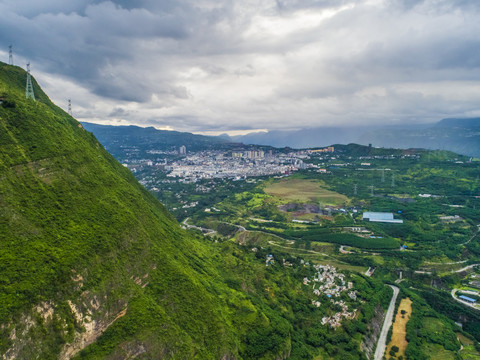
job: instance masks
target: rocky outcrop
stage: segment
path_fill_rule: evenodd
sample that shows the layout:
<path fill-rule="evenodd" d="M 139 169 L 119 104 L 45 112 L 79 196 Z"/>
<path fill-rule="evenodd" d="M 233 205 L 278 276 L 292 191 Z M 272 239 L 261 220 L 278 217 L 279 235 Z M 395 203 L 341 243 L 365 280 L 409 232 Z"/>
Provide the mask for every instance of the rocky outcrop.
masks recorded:
<path fill-rule="evenodd" d="M 60 360 L 66 360 L 70 359 L 87 346 L 95 342 L 104 331 L 117 320 L 125 315 L 127 311 L 127 307 L 126 307 L 112 317 L 107 314 L 104 320 L 96 320 L 92 319 L 92 314 L 88 311 L 84 312 L 80 311 L 76 305 L 70 301 L 68 301 L 70 308 L 74 314 L 77 322 L 83 327 L 85 331 L 75 333 L 75 337 L 73 342 L 64 345 L 59 357 Z M 94 310 L 98 310 L 99 304 L 95 297 L 90 304 Z"/>
<path fill-rule="evenodd" d="M 380 305 L 377 305 L 375 309 L 375 315 L 370 321 L 367 326 L 367 333 L 364 338 L 361 344 L 361 350 L 364 351 L 368 359 L 373 359 L 374 351 L 382 328 L 383 322 L 383 318 L 384 312 Z"/>

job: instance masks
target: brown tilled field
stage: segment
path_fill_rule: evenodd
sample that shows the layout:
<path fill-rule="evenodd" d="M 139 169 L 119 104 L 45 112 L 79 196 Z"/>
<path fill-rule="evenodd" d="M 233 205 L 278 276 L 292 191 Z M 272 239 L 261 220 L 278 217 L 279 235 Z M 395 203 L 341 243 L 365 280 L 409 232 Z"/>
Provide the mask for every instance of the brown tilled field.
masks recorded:
<path fill-rule="evenodd" d="M 401 300 L 393 325 L 392 337 L 390 342 L 387 347 L 386 352 L 387 358 L 389 358 L 389 352 L 393 346 L 398 346 L 399 350 L 396 355 L 397 357 L 401 356 L 405 357 L 405 350 L 408 344 L 406 340 L 406 325 L 411 315 L 412 307 L 412 301 L 408 298 L 406 298 Z M 404 310 L 406 314 L 402 314 L 402 310 Z"/>

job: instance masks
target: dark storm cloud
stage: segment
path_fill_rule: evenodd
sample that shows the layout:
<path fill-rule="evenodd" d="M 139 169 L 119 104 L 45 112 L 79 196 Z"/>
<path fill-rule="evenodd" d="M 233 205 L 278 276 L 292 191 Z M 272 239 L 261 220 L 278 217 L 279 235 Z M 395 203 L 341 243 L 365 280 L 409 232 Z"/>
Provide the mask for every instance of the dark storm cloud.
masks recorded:
<path fill-rule="evenodd" d="M 32 9 L 22 2 L 13 4 L 11 8 L 6 5 L 0 5 L 0 32 L 15 34 L 15 38 L 2 41 L 4 46 L 10 42 L 14 43 L 15 51 L 37 63 L 37 67 L 47 72 L 64 75 L 76 80 L 99 95 L 129 100 L 146 101 L 152 92 L 148 85 L 141 84 L 143 76 L 136 78 L 135 69 L 138 64 L 133 64 L 127 72 L 121 65 L 135 60 L 137 50 L 143 51 L 141 42 L 152 40 L 179 39 L 187 37 L 192 23 L 190 16 L 184 18 L 183 10 L 174 8 L 172 13 L 164 12 L 172 9 L 172 5 L 155 6 L 155 12 L 142 8 L 124 8 L 113 2 L 92 1 L 80 7 L 78 3 L 60 2 L 45 3 Z M 39 13 L 32 14 L 33 9 Z"/>
<path fill-rule="evenodd" d="M 63 101 L 67 92 L 76 95 L 77 113 L 99 120 L 111 118 L 184 130 L 225 130 L 292 127 L 292 120 L 297 126 L 348 123 L 357 118 L 366 123 L 377 123 L 389 118 L 406 121 L 480 113 L 477 96 L 480 83 L 480 2 L 471 0 L 227 0 L 185 0 L 181 1 L 129 0 L 54 0 L 33 2 L 29 0 L 9 0 L 0 3 L 0 45 L 4 50 L 12 42 L 16 59 L 31 60 L 33 73 L 43 77 L 53 92 Z M 62 80 L 63 89 L 55 90 L 55 77 Z"/>

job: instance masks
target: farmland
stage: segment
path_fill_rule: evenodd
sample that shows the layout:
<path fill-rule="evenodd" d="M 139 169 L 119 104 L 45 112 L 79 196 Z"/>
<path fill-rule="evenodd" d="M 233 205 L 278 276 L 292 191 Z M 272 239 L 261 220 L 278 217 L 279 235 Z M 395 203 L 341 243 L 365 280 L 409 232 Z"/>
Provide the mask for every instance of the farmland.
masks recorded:
<path fill-rule="evenodd" d="M 310 179 L 294 178 L 286 178 L 279 181 L 271 182 L 265 187 L 264 192 L 269 195 L 274 196 L 286 202 L 299 202 L 303 203 L 307 202 L 314 203 L 320 203 L 325 205 L 340 206 L 345 206 L 349 201 L 348 197 L 339 193 L 327 189 L 326 184 L 322 181 Z"/>
<path fill-rule="evenodd" d="M 191 231 L 208 233 L 207 241 L 237 245 L 271 267 L 284 267 L 288 269 L 299 264 L 330 265 L 343 271 L 351 271 L 363 277 L 370 277 L 388 284 L 397 283 L 401 290 L 402 296 L 386 357 L 399 357 L 416 359 L 453 358 L 459 354 L 466 360 L 478 351 L 474 342 L 467 344 L 468 340 L 480 340 L 480 318 L 451 298 L 451 288 L 467 288 L 470 282 L 480 282 L 473 274 L 477 269 L 467 266 L 480 262 L 480 238 L 478 229 L 480 213 L 480 162 L 443 151 L 376 149 L 351 145 L 335 147 L 336 154 L 303 156 L 306 166 L 302 171 L 274 176 L 263 176 L 242 180 L 207 180 L 194 184 L 169 183 L 168 192 L 157 191 L 155 195 L 176 207 L 175 214 L 181 222 L 188 216 Z M 364 212 L 383 212 L 399 222 L 375 222 L 363 218 Z M 269 263 L 270 254 L 276 263 Z M 463 324 L 462 330 L 455 322 Z M 316 345 L 320 340 L 312 340 Z"/>
<path fill-rule="evenodd" d="M 405 298 L 401 300 L 401 301 L 396 314 L 395 321 L 393 325 L 392 336 L 391 340 L 387 348 L 386 353 L 389 354 L 390 352 L 395 353 L 397 357 L 405 356 L 405 351 L 408 344 L 406 337 L 406 325 L 411 316 L 412 308 L 412 302 L 409 298 Z M 397 351 L 392 351 L 397 349 Z"/>

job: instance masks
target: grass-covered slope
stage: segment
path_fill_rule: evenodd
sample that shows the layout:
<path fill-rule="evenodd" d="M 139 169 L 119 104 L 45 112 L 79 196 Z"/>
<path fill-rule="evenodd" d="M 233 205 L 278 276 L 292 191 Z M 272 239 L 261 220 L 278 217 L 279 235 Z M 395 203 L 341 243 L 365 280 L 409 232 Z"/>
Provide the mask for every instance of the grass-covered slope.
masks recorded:
<path fill-rule="evenodd" d="M 236 345 L 213 289 L 217 276 L 206 260 L 209 251 L 196 240 L 188 237 L 158 201 L 142 188 L 131 174 L 110 156 L 90 133 L 84 130 L 79 123 L 53 104 L 34 81 L 36 102 L 25 99 L 24 90 L 26 74 L 22 69 L 0 63 L 0 76 L 0 154 L 0 353 L 9 358 L 32 358 L 38 355 L 41 359 L 71 357 L 88 344 L 94 342 L 108 328 L 98 345 L 87 353 L 102 357 L 110 353 L 123 354 L 142 352 L 188 358 L 195 356 L 218 357 L 235 353 Z"/>
<path fill-rule="evenodd" d="M 321 300 L 325 306 L 317 307 L 311 287 L 304 285 L 304 277 L 316 275 L 313 266 L 281 253 L 274 253 L 278 261 L 270 266 L 265 266 L 265 258 L 272 250 L 241 247 L 231 242 L 215 243 L 185 232 L 159 202 L 139 185 L 130 172 L 115 161 L 89 132 L 85 131 L 79 123 L 53 104 L 34 81 L 36 102 L 24 98 L 26 74 L 22 69 L 0 63 L 0 237 L 0 354 L 3 359 L 262 359 L 312 359 L 318 356 L 337 359 L 364 359 L 360 345 L 378 304 L 388 304 L 389 288 L 374 279 L 350 275 L 359 295 L 357 316 L 335 330 L 321 323 L 323 318 L 339 311 L 324 294 Z M 281 257 L 291 262 L 293 266 L 283 267 Z"/>

